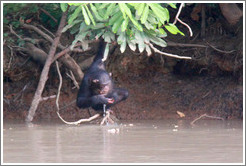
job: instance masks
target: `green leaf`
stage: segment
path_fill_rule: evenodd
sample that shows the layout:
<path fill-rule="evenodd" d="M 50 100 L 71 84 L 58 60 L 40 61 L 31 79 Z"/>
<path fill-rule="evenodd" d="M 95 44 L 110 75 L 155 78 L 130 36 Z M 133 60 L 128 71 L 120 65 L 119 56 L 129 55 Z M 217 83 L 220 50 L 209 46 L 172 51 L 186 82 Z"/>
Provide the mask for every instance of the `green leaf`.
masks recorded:
<path fill-rule="evenodd" d="M 121 30 L 122 32 L 126 30 L 128 25 L 128 18 L 125 20 L 124 20 L 121 26 Z"/>
<path fill-rule="evenodd" d="M 109 3 L 102 3 L 102 5 L 100 5 L 98 9 L 103 9 L 107 7 L 107 6 L 111 4 Z"/>
<path fill-rule="evenodd" d="M 75 37 L 75 40 L 72 42 L 71 49 L 72 50 L 77 42 L 79 41 L 83 41 L 85 37 L 88 33 L 88 31 L 86 32 L 82 32 L 78 33 Z"/>
<path fill-rule="evenodd" d="M 123 53 L 125 51 L 126 47 L 126 41 L 125 41 L 121 44 L 120 49 L 121 53 Z"/>
<path fill-rule="evenodd" d="M 81 6 L 82 11 L 85 21 L 85 23 L 88 25 L 90 25 L 90 20 L 87 14 L 86 10 L 82 4 Z"/>
<path fill-rule="evenodd" d="M 120 50 L 122 54 L 125 50 L 126 48 L 126 33 L 125 32 L 121 32 L 117 39 L 118 44 L 120 45 Z"/>
<path fill-rule="evenodd" d="M 139 4 L 137 3 L 127 3 L 130 5 L 134 7 Z"/>
<path fill-rule="evenodd" d="M 62 32 L 64 32 L 71 28 L 72 27 L 76 24 L 80 22 L 82 22 L 82 20 L 76 20 L 74 21 L 70 24 L 66 25 L 63 29 Z"/>
<path fill-rule="evenodd" d="M 137 13 L 140 17 L 142 13 L 145 14 L 143 12 L 147 5 L 145 7 L 145 3 L 141 3 L 137 6 L 135 6 L 136 11 L 137 9 Z"/>
<path fill-rule="evenodd" d="M 117 37 L 117 42 L 118 44 L 122 44 L 124 41 L 125 39 L 126 41 L 125 32 L 120 32 L 118 38 Z"/>
<path fill-rule="evenodd" d="M 151 41 L 156 44 L 162 47 L 166 47 L 167 45 L 167 43 L 163 40 L 160 38 L 153 36 L 151 36 L 149 37 L 150 41 Z"/>
<path fill-rule="evenodd" d="M 131 20 L 132 22 L 136 27 L 139 31 L 143 31 L 143 29 L 141 25 L 133 18 Z"/>
<path fill-rule="evenodd" d="M 104 38 L 105 42 L 106 42 L 110 43 L 112 38 L 112 32 L 107 31 L 107 32 L 104 33 L 102 37 Z"/>
<path fill-rule="evenodd" d="M 144 42 L 144 39 L 138 30 L 137 32 L 136 30 L 135 35 L 136 41 L 138 44 L 139 51 L 140 53 L 144 51 L 145 46 Z"/>
<path fill-rule="evenodd" d="M 168 5 L 175 9 L 177 8 L 175 4 L 173 3 L 168 3 Z"/>
<path fill-rule="evenodd" d="M 118 4 L 123 15 L 123 18 L 126 19 L 126 15 L 124 5 L 123 3 L 118 3 Z"/>
<path fill-rule="evenodd" d="M 114 24 L 112 28 L 112 30 L 115 34 L 117 32 L 123 21 L 124 20 L 122 16 L 121 18 L 118 19 Z"/>
<path fill-rule="evenodd" d="M 121 16 L 122 18 L 122 14 L 123 13 L 119 12 L 118 13 L 114 15 L 114 16 L 110 18 L 109 23 L 109 25 L 113 25 Z"/>
<path fill-rule="evenodd" d="M 150 6 L 154 13 L 160 20 L 163 25 L 165 21 L 168 20 L 166 10 L 158 4 L 154 3 L 149 3 L 148 5 Z"/>
<path fill-rule="evenodd" d="M 98 29 L 105 28 L 105 24 L 103 23 L 97 23 L 96 25 L 91 27 L 93 29 Z"/>
<path fill-rule="evenodd" d="M 137 50 L 136 49 L 136 43 L 133 42 L 133 40 L 131 40 L 128 38 L 127 37 L 127 41 L 129 48 L 133 51 Z"/>
<path fill-rule="evenodd" d="M 91 3 L 90 2 L 90 7 L 94 14 L 97 20 L 98 19 L 99 21 L 103 21 L 104 20 L 99 14 L 96 7 Z"/>
<path fill-rule="evenodd" d="M 84 3 L 67 3 L 71 6 L 79 6 L 83 4 Z"/>
<path fill-rule="evenodd" d="M 166 34 L 166 32 L 161 28 L 158 29 L 161 34 Z"/>
<path fill-rule="evenodd" d="M 105 48 L 104 53 L 103 59 L 106 60 L 108 56 L 109 50 L 109 43 L 107 43 Z"/>
<path fill-rule="evenodd" d="M 102 30 L 102 31 L 98 33 L 95 37 L 95 39 L 99 39 L 101 35 L 102 36 L 104 34 L 104 30 Z"/>
<path fill-rule="evenodd" d="M 147 20 L 144 24 L 145 26 L 148 30 L 153 29 L 155 29 Z"/>
<path fill-rule="evenodd" d="M 125 18 L 126 20 L 126 16 L 124 16 L 125 13 L 128 17 L 129 17 L 132 22 L 136 27 L 139 31 L 143 31 L 143 30 L 142 26 L 137 22 L 139 21 L 134 20 L 136 19 L 132 17 L 132 14 L 130 10 L 125 3 L 119 3 L 120 8 L 123 14 L 124 20 Z"/>
<path fill-rule="evenodd" d="M 168 24 L 170 25 L 165 25 L 165 28 L 171 33 L 177 35 L 175 34 L 179 33 L 184 36 L 185 36 L 184 33 L 183 33 L 173 24 Z"/>
<path fill-rule="evenodd" d="M 146 47 L 146 49 L 145 49 L 147 53 L 147 54 L 149 57 L 152 53 L 150 48 L 147 44 Z"/>
<path fill-rule="evenodd" d="M 108 19 L 109 16 L 113 11 L 116 5 L 116 3 L 111 3 L 108 7 L 104 16 L 104 19 Z"/>
<path fill-rule="evenodd" d="M 143 15 L 141 16 L 141 20 L 140 18 L 142 24 L 144 24 L 146 21 L 148 17 L 149 10 L 149 6 L 147 4 L 144 9 Z"/>
<path fill-rule="evenodd" d="M 78 6 L 68 20 L 68 24 L 70 24 L 74 21 L 73 20 L 77 18 L 79 13 L 80 13 L 81 10 Z"/>
<path fill-rule="evenodd" d="M 95 21 L 90 11 L 86 5 L 85 4 L 85 8 L 88 14 L 91 21 L 92 21 L 93 25 L 96 25 Z"/>
<path fill-rule="evenodd" d="M 66 3 L 60 3 L 61 10 L 64 12 L 67 10 L 68 4 Z"/>

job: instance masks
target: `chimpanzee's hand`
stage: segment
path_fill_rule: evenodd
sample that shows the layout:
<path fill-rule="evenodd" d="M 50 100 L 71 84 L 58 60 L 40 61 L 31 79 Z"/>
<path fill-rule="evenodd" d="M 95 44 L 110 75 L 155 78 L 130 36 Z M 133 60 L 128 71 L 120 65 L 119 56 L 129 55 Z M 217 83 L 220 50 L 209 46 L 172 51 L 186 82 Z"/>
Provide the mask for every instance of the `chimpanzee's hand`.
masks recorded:
<path fill-rule="evenodd" d="M 108 103 L 111 104 L 115 103 L 114 102 L 114 99 L 112 98 L 106 98 L 108 99 Z"/>

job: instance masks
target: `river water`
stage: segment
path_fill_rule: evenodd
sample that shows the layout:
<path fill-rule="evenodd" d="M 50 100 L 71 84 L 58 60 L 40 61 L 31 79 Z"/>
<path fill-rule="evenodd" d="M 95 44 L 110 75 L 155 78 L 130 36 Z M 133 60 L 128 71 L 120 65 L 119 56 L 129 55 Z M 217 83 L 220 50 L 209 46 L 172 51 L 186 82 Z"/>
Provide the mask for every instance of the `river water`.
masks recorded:
<path fill-rule="evenodd" d="M 36 122 L 32 124 L 26 124 L 22 122 L 4 121 L 3 126 L 3 163 L 83 163 L 163 163 L 163 164 L 170 163 L 243 163 L 243 121 L 239 120 L 232 121 L 210 120 L 200 120 L 195 123 L 195 126 L 191 126 L 189 121 L 179 120 L 163 120 L 161 121 L 122 121 L 116 125 L 101 126 L 97 124 L 93 124 L 87 123 L 76 126 L 66 125 L 59 121 L 55 122 L 48 121 Z"/>

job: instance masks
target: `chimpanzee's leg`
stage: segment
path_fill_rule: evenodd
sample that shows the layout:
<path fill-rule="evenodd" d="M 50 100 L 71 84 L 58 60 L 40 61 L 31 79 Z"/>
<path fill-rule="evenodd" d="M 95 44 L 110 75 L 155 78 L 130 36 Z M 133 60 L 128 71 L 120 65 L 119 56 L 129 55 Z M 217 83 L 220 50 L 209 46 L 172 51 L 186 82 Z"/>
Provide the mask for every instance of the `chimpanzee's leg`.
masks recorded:
<path fill-rule="evenodd" d="M 107 104 L 107 108 L 108 108 L 122 101 L 127 99 L 128 97 L 128 90 L 121 88 L 114 88 L 112 93 L 106 96 L 109 98 L 113 98 L 114 99 L 114 103 L 110 104 Z"/>

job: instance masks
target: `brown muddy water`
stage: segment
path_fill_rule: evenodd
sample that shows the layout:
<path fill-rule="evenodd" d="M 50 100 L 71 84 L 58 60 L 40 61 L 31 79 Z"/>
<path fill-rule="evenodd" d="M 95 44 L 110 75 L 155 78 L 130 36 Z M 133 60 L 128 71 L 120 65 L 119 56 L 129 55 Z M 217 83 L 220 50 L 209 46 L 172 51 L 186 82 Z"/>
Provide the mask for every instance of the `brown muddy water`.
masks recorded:
<path fill-rule="evenodd" d="M 3 163 L 101 163 L 195 163 L 243 163 L 243 121 L 239 120 L 232 121 L 210 120 L 200 120 L 195 123 L 196 126 L 191 126 L 190 121 L 172 120 L 163 120 L 161 121 L 123 121 L 116 125 L 100 126 L 96 124 L 90 124 L 88 123 L 77 126 L 66 125 L 61 122 L 36 122 L 31 125 L 19 122 L 4 121 L 3 126 Z"/>

